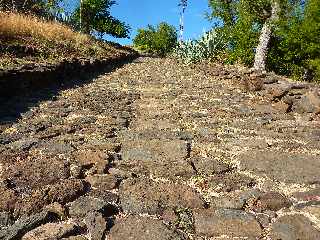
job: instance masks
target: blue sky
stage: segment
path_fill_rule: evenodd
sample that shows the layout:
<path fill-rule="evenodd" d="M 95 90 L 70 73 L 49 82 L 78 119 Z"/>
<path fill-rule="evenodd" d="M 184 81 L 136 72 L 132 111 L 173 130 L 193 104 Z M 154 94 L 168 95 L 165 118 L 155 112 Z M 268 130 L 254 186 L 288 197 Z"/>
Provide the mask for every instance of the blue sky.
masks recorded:
<path fill-rule="evenodd" d="M 138 28 L 143 28 L 150 24 L 155 25 L 163 21 L 167 22 L 172 25 L 179 27 L 179 13 L 178 0 L 162 0 L 158 1 L 154 0 L 117 0 L 117 5 L 112 6 L 111 12 L 113 16 L 129 24 L 131 28 L 131 39 L 115 39 L 111 37 L 107 37 L 108 40 L 119 42 L 121 44 L 131 44 L 133 38 L 136 34 Z M 205 12 L 208 11 L 208 0 L 188 0 L 189 4 L 186 11 L 185 18 L 185 30 L 184 39 L 197 38 L 205 30 L 209 30 L 212 24 L 204 17 Z"/>

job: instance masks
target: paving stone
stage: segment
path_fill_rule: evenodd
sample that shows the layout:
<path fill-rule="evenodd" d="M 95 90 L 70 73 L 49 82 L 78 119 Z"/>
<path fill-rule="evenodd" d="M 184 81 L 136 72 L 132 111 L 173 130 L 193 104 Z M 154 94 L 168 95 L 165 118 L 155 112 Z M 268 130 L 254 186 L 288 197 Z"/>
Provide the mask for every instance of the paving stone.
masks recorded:
<path fill-rule="evenodd" d="M 188 154 L 187 149 L 187 142 L 180 140 L 170 141 L 172 140 L 159 140 L 153 139 L 148 141 L 134 141 L 127 143 L 123 144 L 121 152 L 123 161 L 159 161 L 157 162 L 164 161 L 174 161 L 172 162 L 184 160 Z"/>
<path fill-rule="evenodd" d="M 62 204 L 68 203 L 68 202 L 72 201 L 85 193 L 86 189 L 86 184 L 83 180 L 73 179 L 67 179 L 69 180 L 64 180 L 59 183 L 55 184 L 51 186 L 49 191 L 47 194 L 48 196 L 51 200 L 51 202 L 58 202 Z"/>
<path fill-rule="evenodd" d="M 208 181 L 208 186 L 214 189 L 214 191 L 219 192 L 231 192 L 237 190 L 244 189 L 242 188 L 252 187 L 255 185 L 255 181 L 251 178 L 242 174 L 236 173 L 230 173 L 226 174 L 217 174 L 212 176 L 208 178 L 207 183 Z"/>
<path fill-rule="evenodd" d="M 77 226 L 75 224 L 71 223 L 48 223 L 46 224 L 38 227 L 29 232 L 22 237 L 22 240 L 26 240 L 45 239 L 60 239 L 69 235 L 71 235 L 76 234 L 77 230 Z"/>
<path fill-rule="evenodd" d="M 19 161 L 11 163 L 6 166 L 6 170 L 3 174 L 3 179 L 10 179 L 15 186 L 21 188 L 29 187 L 32 188 L 38 188 L 49 184 L 53 184 L 62 179 L 67 179 L 69 176 L 69 167 L 68 162 L 58 158 L 44 157 L 30 157 L 32 158 L 27 158 L 23 161 Z"/>
<path fill-rule="evenodd" d="M 101 213 L 95 212 L 89 212 L 85 218 L 85 222 L 90 234 L 91 238 L 91 239 L 98 240 L 105 239 L 104 237 L 105 235 L 107 224 L 106 220 L 104 218 Z"/>
<path fill-rule="evenodd" d="M 28 150 L 37 143 L 38 143 L 38 140 L 33 138 L 29 138 L 27 139 L 23 139 L 13 142 L 9 144 L 9 148 L 10 148 L 15 151 L 26 151 Z"/>
<path fill-rule="evenodd" d="M 314 113 L 312 112 L 318 113 L 320 110 L 320 97 L 318 92 L 316 91 L 311 91 L 302 96 L 298 101 L 294 102 L 294 103 L 292 107 L 293 111 L 295 111 L 299 113 Z"/>
<path fill-rule="evenodd" d="M 181 65 L 172 59 L 161 58 L 139 58 L 138 63 L 128 64 L 111 73 L 85 83 L 76 81 L 76 87 L 53 93 L 51 101 L 46 101 L 47 93 L 33 99 L 19 99 L 20 104 L 4 106 L 3 111 L 15 115 L 17 110 L 31 107 L 32 112 L 21 116 L 21 121 L 14 123 L 16 117 L 4 118 L 0 136 L 0 174 L 5 184 L 0 183 L 0 220 L 8 224 L 6 212 L 12 213 L 14 218 L 33 216 L 44 209 L 54 212 L 60 221 L 66 217 L 65 207 L 71 210 L 70 214 L 79 226 L 86 218 L 89 230 L 98 240 L 110 227 L 111 220 L 118 219 L 108 238 L 124 239 L 183 239 L 173 229 L 187 233 L 197 232 L 193 239 L 222 238 L 239 238 L 256 239 L 267 234 L 272 224 L 273 233 L 293 239 L 306 235 L 317 236 L 307 220 L 276 220 L 277 214 L 300 212 L 308 213 L 314 219 L 318 217 L 319 195 L 316 189 L 303 193 L 295 193 L 291 196 L 298 201 L 292 208 L 288 197 L 270 191 L 267 183 L 272 182 L 271 189 L 291 189 L 292 185 L 318 188 L 320 167 L 317 154 L 320 146 L 318 132 L 319 118 L 316 114 L 319 108 L 318 89 L 315 85 L 296 84 L 280 79 L 275 80 L 248 70 L 240 71 L 236 66 L 224 66 L 217 64 L 203 64 L 193 67 Z M 39 227 L 40 222 L 22 230 L 11 239 L 19 239 L 21 233 Z M 211 208 L 204 210 L 207 205 L 202 198 L 212 194 L 217 194 L 210 202 Z M 253 94 L 247 90 L 258 90 L 253 84 L 267 82 L 262 90 Z M 90 239 L 81 230 L 76 237 L 62 237 L 66 239 Z M 256 182 L 265 177 L 271 178 L 261 185 Z M 239 162 L 240 167 L 226 164 Z M 162 218 L 168 225 L 153 217 Z M 252 178 L 241 170 L 252 173 Z M 144 214 L 155 214 L 151 219 Z M 189 186 L 194 184 L 199 192 Z M 124 180 L 117 192 L 120 180 Z M 131 213 L 143 216 L 127 216 Z M 33 105 L 40 100 L 41 105 Z M 115 217 L 119 210 L 124 211 Z M 267 229 L 262 233 L 261 226 Z M 262 187 L 261 191 L 253 188 Z"/>
<path fill-rule="evenodd" d="M 277 211 L 283 208 L 287 208 L 291 206 L 292 204 L 292 202 L 287 198 L 281 194 L 276 192 L 268 192 L 270 193 L 266 193 L 260 196 L 255 203 L 253 208 L 251 209 L 257 212 L 262 212 L 268 210 L 273 211 Z"/>
<path fill-rule="evenodd" d="M 140 240 L 181 240 L 186 238 L 179 235 L 173 231 L 168 229 L 166 225 L 164 225 L 161 221 L 145 217 L 133 216 L 129 216 L 128 218 L 117 221 L 111 229 L 109 237 L 110 240 L 121 240 L 125 239 Z"/>
<path fill-rule="evenodd" d="M 63 204 L 70 202 L 74 200 L 85 193 L 85 183 L 81 180 L 65 180 L 56 184 L 43 187 L 44 188 L 33 191 L 31 195 L 23 198 L 16 202 L 15 206 L 14 215 L 16 217 L 23 215 L 30 214 L 41 211 L 43 207 L 52 203 L 57 202 Z"/>
<path fill-rule="evenodd" d="M 93 165 L 100 162 L 104 162 L 106 161 L 106 157 L 104 153 L 102 151 L 86 150 L 80 150 L 82 151 L 78 151 L 73 154 L 76 161 L 80 163 L 81 165 L 82 166 L 87 167 L 91 165 Z"/>
<path fill-rule="evenodd" d="M 90 184 L 93 188 L 97 188 L 105 190 L 111 190 L 116 188 L 120 182 L 118 178 L 111 174 L 95 174 L 97 175 L 88 176 L 85 180 L 90 183 Z"/>
<path fill-rule="evenodd" d="M 232 209 L 236 209 L 240 210 L 246 208 L 244 207 L 250 203 L 248 202 L 254 202 L 263 194 L 261 191 L 254 189 L 250 190 L 249 190 L 238 192 L 233 192 L 217 197 L 215 197 L 211 198 L 211 206 L 217 208 Z"/>
<path fill-rule="evenodd" d="M 47 211 L 43 211 L 43 212 L 28 216 L 25 216 L 16 221 L 14 224 L 3 230 L 0 230 L 0 239 L 7 240 L 13 240 L 20 239 L 24 234 L 33 229 L 41 225 L 58 219 L 56 215 L 52 213 Z"/>
<path fill-rule="evenodd" d="M 156 128 L 158 131 L 162 131 L 168 129 L 174 129 L 176 125 L 169 120 L 165 119 L 163 120 L 145 119 L 136 119 L 136 121 L 135 122 L 131 124 L 130 128 L 134 130 L 138 131 L 146 129 L 152 129 Z M 148 112 L 148 117 L 151 117 Z"/>
<path fill-rule="evenodd" d="M 165 209 L 171 208 L 182 207 L 194 209 L 200 208 L 204 208 L 204 202 L 201 198 L 200 195 L 190 188 L 184 185 L 178 185 L 170 183 L 162 182 L 155 182 L 147 178 L 140 179 L 130 179 L 126 180 L 121 184 L 120 189 L 120 201 L 122 209 L 126 212 L 133 213 L 140 213 L 157 214 L 161 215 Z"/>
<path fill-rule="evenodd" d="M 73 154 L 75 159 L 80 165 L 82 167 L 88 168 L 94 166 L 95 170 L 95 173 L 100 174 L 102 174 L 106 172 L 106 170 L 108 163 L 106 156 L 102 151 L 98 150 L 80 150 L 82 151 L 78 151 Z"/>
<path fill-rule="evenodd" d="M 0 185 L 0 196 L 1 194 L 0 203 L 0 211 L 8 211 L 13 210 L 16 202 L 18 198 L 17 199 L 16 193 L 12 190 L 5 187 L 1 187 Z"/>
<path fill-rule="evenodd" d="M 311 184 L 320 182 L 320 178 L 318 172 L 320 172 L 320 162 L 318 161 L 318 157 L 310 155 L 298 153 L 290 153 L 266 151 L 251 151 L 247 153 L 240 156 L 239 159 L 241 163 L 241 169 L 253 171 L 261 176 L 265 175 L 273 179 L 281 181 L 288 183 L 302 183 Z"/>
<path fill-rule="evenodd" d="M 168 210 L 164 210 L 162 214 L 161 218 L 165 223 L 172 224 L 176 224 L 174 223 L 178 222 L 178 216 L 177 216 L 175 211 L 171 209 L 166 209 Z"/>
<path fill-rule="evenodd" d="M 293 197 L 300 201 L 310 201 L 314 200 L 316 201 L 320 201 L 320 188 L 316 188 L 305 192 L 297 192 L 292 194 Z"/>
<path fill-rule="evenodd" d="M 68 143 L 62 142 L 45 142 L 45 143 L 40 145 L 39 148 L 40 148 L 42 152 L 53 155 L 61 154 L 65 154 L 73 152 L 74 150 L 73 146 Z"/>
<path fill-rule="evenodd" d="M 58 216 L 59 216 L 60 219 L 64 220 L 68 217 L 67 216 L 66 210 L 64 206 L 57 202 L 53 202 L 55 203 L 50 204 L 46 206 L 45 206 L 44 210 L 46 210 L 50 212 L 54 213 Z"/>
<path fill-rule="evenodd" d="M 87 197 L 88 196 L 96 198 L 99 198 L 105 201 L 105 202 L 114 203 L 118 203 L 119 199 L 119 195 L 116 193 L 108 191 L 106 191 L 100 188 L 96 189 L 91 189 L 90 192 L 87 193 Z"/>
<path fill-rule="evenodd" d="M 320 233 L 309 220 L 309 219 L 302 215 L 298 214 L 293 214 L 295 215 L 291 215 L 283 216 L 277 219 L 277 221 L 272 224 L 270 235 L 271 239 L 292 240 L 292 239 L 307 240 L 315 240 L 320 239 Z"/>
<path fill-rule="evenodd" d="M 159 162 L 161 163 L 156 162 L 148 164 L 145 164 L 144 166 L 149 174 L 156 178 L 164 178 L 173 181 L 177 180 L 179 178 L 187 180 L 189 179 L 196 174 L 193 168 L 187 161 L 182 161 L 176 162 L 172 161 L 174 162 Z"/>
<path fill-rule="evenodd" d="M 298 210 L 301 210 L 302 211 L 310 214 L 317 218 L 319 221 L 320 219 L 320 202 L 317 202 L 317 204 L 311 204 L 303 207 Z"/>
<path fill-rule="evenodd" d="M 176 178 L 181 178 L 186 180 L 189 179 L 196 174 L 191 164 L 189 164 L 186 160 L 174 161 L 165 160 L 157 161 L 123 161 L 117 164 L 117 168 L 121 171 L 125 173 L 123 175 L 125 179 L 132 174 L 140 176 L 145 176 L 149 177 L 152 176 L 156 178 L 163 178 L 168 179 L 174 181 L 178 179 Z"/>
<path fill-rule="evenodd" d="M 222 235 L 226 235 L 230 237 L 241 237 L 258 238 L 262 235 L 262 230 L 259 224 L 253 215 L 240 210 L 220 209 L 216 210 L 212 209 L 208 209 L 204 210 L 200 210 L 194 211 L 195 226 L 195 230 L 197 234 L 202 235 L 209 237 L 217 237 Z"/>
<path fill-rule="evenodd" d="M 230 166 L 227 164 L 219 161 L 215 159 L 202 157 L 192 157 L 191 156 L 190 161 L 193 165 L 194 166 L 196 171 L 200 174 L 207 174 L 207 175 L 224 173 L 230 171 Z"/>
<path fill-rule="evenodd" d="M 265 228 L 269 227 L 270 223 L 271 223 L 272 219 L 270 216 L 270 215 L 263 213 L 258 213 L 257 215 L 256 213 L 256 218 L 259 223 L 260 223 L 263 228 Z"/>
<path fill-rule="evenodd" d="M 105 216 L 111 216 L 117 213 L 118 211 L 117 207 L 114 205 L 110 203 L 106 202 L 101 199 L 87 196 L 83 196 L 72 202 L 69 205 L 69 214 L 71 217 L 80 218 L 84 218 L 88 213 L 93 212 L 99 212 L 103 214 Z"/>

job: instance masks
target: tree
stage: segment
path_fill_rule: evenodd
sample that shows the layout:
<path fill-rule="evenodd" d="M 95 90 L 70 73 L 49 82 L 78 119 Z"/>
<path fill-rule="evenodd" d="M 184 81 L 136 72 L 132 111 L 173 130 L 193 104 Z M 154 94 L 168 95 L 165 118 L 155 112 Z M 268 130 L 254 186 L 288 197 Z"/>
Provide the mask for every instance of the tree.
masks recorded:
<path fill-rule="evenodd" d="M 49 19 L 50 19 L 54 18 L 56 14 L 62 10 L 59 6 L 60 1 L 62 0 L 1 0 L 0 3 L 0 10 L 5 11 L 11 11 L 31 14 Z"/>
<path fill-rule="evenodd" d="M 298 79 L 301 79 L 309 81 L 314 80 L 320 80 L 320 42 L 319 38 L 320 34 L 320 1 L 316 0 L 309 0 L 306 2 L 298 2 L 291 8 L 287 18 L 280 21 L 271 40 L 271 45 L 272 47 L 269 52 L 267 62 L 269 68 L 279 73 L 292 76 Z"/>
<path fill-rule="evenodd" d="M 216 31 L 224 34 L 227 38 L 228 46 L 225 51 L 226 61 L 230 63 L 239 62 L 251 66 L 260 71 L 269 70 L 273 70 L 279 73 L 295 74 L 300 71 L 300 75 L 303 68 L 314 69 L 318 67 L 318 59 L 314 56 L 319 56 L 319 29 L 320 23 L 319 18 L 320 14 L 319 10 L 320 0 L 257 0 L 253 1 L 247 0 L 208 0 L 212 10 L 210 18 L 217 20 Z"/>
<path fill-rule="evenodd" d="M 269 18 L 269 9 L 268 0 L 258 0 L 254 1 L 246 0 L 209 0 L 209 5 L 212 9 L 211 18 L 215 20 L 219 23 L 216 27 L 217 32 L 227 36 L 228 47 L 226 51 L 228 57 L 227 61 L 231 63 L 240 62 L 248 65 L 252 65 L 254 61 L 254 50 L 257 46 L 260 32 L 264 22 Z"/>
<path fill-rule="evenodd" d="M 143 51 L 158 54 L 164 56 L 172 51 L 176 45 L 177 41 L 177 32 L 174 26 L 172 26 L 162 21 L 158 26 L 154 27 L 155 26 L 148 25 L 146 29 L 138 29 L 138 33 L 134 39 L 134 46 Z"/>
<path fill-rule="evenodd" d="M 110 9 L 116 2 L 112 0 L 82 0 L 81 7 L 79 6 L 75 11 L 73 15 L 74 23 L 75 27 L 83 32 L 88 34 L 92 34 L 97 33 L 101 38 L 105 34 L 109 34 L 115 37 L 123 38 L 128 37 L 129 33 L 129 26 L 123 22 L 111 16 Z"/>
<path fill-rule="evenodd" d="M 266 69 L 266 61 L 268 53 L 269 45 L 271 37 L 272 31 L 272 26 L 271 26 L 273 22 L 278 20 L 279 18 L 280 6 L 278 0 L 273 0 L 272 5 L 272 12 L 270 18 L 265 21 L 260 34 L 259 43 L 256 49 L 254 64 L 254 69 L 260 71 L 264 72 Z"/>

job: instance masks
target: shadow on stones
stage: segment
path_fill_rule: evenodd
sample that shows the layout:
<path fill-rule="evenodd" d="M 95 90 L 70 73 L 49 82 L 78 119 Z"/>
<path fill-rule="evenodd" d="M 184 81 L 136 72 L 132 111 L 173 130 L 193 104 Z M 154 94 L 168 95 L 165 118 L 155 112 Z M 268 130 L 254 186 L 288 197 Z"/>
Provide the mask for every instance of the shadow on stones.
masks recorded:
<path fill-rule="evenodd" d="M 0 133 L 4 128 L 8 127 L 14 123 L 20 118 L 24 116 L 32 115 L 31 108 L 38 105 L 42 101 L 55 100 L 57 95 L 60 91 L 80 87 L 85 84 L 90 83 L 94 79 L 101 75 L 105 74 L 110 73 L 121 67 L 126 64 L 133 62 L 137 58 L 133 56 L 133 58 L 117 62 L 96 68 L 88 69 L 83 75 L 83 71 L 76 73 L 68 73 L 56 82 L 53 78 L 52 81 L 45 80 L 50 83 L 35 89 L 14 90 L 6 94 L 6 96 L 0 96 Z"/>

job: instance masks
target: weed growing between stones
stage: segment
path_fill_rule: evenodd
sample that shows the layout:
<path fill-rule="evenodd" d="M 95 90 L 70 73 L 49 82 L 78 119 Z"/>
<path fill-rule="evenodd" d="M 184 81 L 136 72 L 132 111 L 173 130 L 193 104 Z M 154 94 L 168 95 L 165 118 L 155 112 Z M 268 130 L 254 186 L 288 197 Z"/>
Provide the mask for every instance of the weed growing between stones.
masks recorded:
<path fill-rule="evenodd" d="M 194 233 L 194 222 L 192 210 L 187 208 L 178 208 L 174 211 L 177 216 L 177 218 L 173 225 L 177 226 L 175 227 L 187 233 Z"/>

